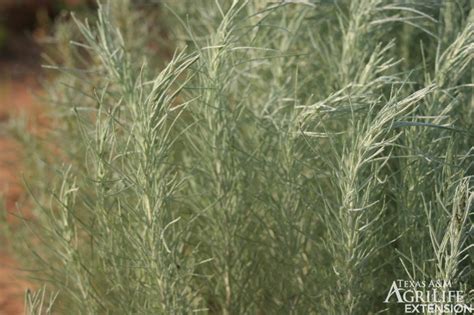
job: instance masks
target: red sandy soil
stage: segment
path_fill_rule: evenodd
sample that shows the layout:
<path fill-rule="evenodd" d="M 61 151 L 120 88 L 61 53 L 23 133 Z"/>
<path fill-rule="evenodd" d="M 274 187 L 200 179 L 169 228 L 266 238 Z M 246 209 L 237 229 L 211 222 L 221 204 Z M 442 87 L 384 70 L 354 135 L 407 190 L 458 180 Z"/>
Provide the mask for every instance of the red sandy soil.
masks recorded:
<path fill-rule="evenodd" d="M 37 28 L 38 13 L 45 10 L 52 16 L 58 12 L 50 11 L 54 3 L 62 3 L 73 9 L 74 5 L 86 4 L 90 0 L 0 0 L 0 17 L 4 24 L 0 25 L 8 32 L 7 42 L 2 42 L 0 46 L 0 194 L 5 202 L 7 213 L 7 221 L 14 231 L 21 221 L 18 217 L 28 216 L 28 208 L 25 204 L 25 193 L 22 183 L 22 147 L 6 131 L 6 125 L 10 119 L 24 114 L 29 122 L 44 128 L 45 122 L 41 119 L 42 111 L 38 101 L 38 95 L 41 91 L 38 81 L 40 73 L 40 51 L 28 33 L 47 30 Z M 7 240 L 0 238 L 0 315 L 15 315 L 24 314 L 24 292 L 30 285 L 24 278 L 25 274 L 20 270 L 20 264 L 8 251 L 8 245 L 16 241 L 11 239 Z M 33 133 L 37 134 L 34 129 Z"/>
<path fill-rule="evenodd" d="M 0 192 L 5 202 L 7 213 L 7 221 L 13 228 L 22 222 L 16 216 L 24 216 L 26 209 L 22 209 L 22 200 L 25 194 L 21 181 L 22 167 L 22 153 L 21 146 L 5 132 L 5 124 L 14 117 L 23 113 L 31 119 L 35 119 L 40 111 L 35 93 L 40 90 L 34 78 L 37 72 L 37 68 L 10 60 L 6 62 L 0 62 L 0 188 Z M 22 277 L 19 264 L 9 255 L 7 247 L 9 240 L 0 239 L 0 315 L 10 315 L 23 314 L 24 293 L 29 284 Z"/>
<path fill-rule="evenodd" d="M 11 224 L 18 224 L 19 220 L 15 218 L 14 213 L 18 214 L 19 209 L 16 204 L 22 197 L 24 193 L 21 183 L 21 167 L 22 154 L 20 145 L 11 138 L 7 136 L 4 132 L 0 132 L 0 192 L 3 196 L 6 206 L 8 222 Z M 0 315 L 8 315 L 23 314 L 23 296 L 24 292 L 27 287 L 27 283 L 20 279 L 21 273 L 19 270 L 19 264 L 9 256 L 7 251 L 6 246 L 0 246 Z M 32 85 L 27 83 L 27 79 L 9 81 L 5 80 L 0 80 L 0 98 L 0 124 L 4 124 L 9 119 L 14 116 L 19 114 L 20 110 L 27 110 L 32 109 L 35 103 L 34 98 L 31 93 Z M 5 67 L 0 67 L 0 72 L 6 71 Z M 0 245 L 5 242 L 5 240 L 0 240 Z"/>
<path fill-rule="evenodd" d="M 7 214 L 7 221 L 13 231 L 22 222 L 18 217 L 24 216 L 28 209 L 24 204 L 25 192 L 22 183 L 22 147 L 8 134 L 6 126 L 9 120 L 24 114 L 30 122 L 36 121 L 41 112 L 38 100 L 39 87 L 38 80 L 40 69 L 39 65 L 40 59 L 38 49 L 30 37 L 24 36 L 16 39 L 9 54 L 0 55 L 0 195 L 5 203 Z M 8 246 L 16 240 L 9 239 L 7 240 L 0 238 L 0 315 L 11 315 L 24 314 L 24 293 L 28 286 L 28 282 L 24 280 L 24 275 L 20 270 L 20 265 L 8 251 Z"/>

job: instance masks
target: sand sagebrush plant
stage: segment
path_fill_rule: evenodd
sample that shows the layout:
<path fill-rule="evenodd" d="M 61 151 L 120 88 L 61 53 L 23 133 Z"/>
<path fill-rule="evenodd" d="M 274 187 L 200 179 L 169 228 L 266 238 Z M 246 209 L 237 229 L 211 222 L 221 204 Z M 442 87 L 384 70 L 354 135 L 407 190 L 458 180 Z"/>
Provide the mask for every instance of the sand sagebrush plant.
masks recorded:
<path fill-rule="evenodd" d="M 450 282 L 443 290 L 466 291 L 464 305 L 470 308 L 469 291 L 473 289 L 473 235 L 474 199 L 473 180 L 474 110 L 472 60 L 474 49 L 474 11 L 469 0 L 433 1 L 354 0 L 350 1 L 165 1 L 161 2 L 120 0 L 100 3 L 96 14 L 60 22 L 55 38 L 61 54 L 52 57 L 47 67 L 58 72 L 55 82 L 48 85 L 47 106 L 54 128 L 46 142 L 12 128 L 30 150 L 26 184 L 36 205 L 23 233 L 33 241 L 14 244 L 42 289 L 25 295 L 28 314 L 276 314 L 404 314 L 404 305 L 385 300 L 394 280 Z M 155 39 L 166 34 L 165 53 Z"/>

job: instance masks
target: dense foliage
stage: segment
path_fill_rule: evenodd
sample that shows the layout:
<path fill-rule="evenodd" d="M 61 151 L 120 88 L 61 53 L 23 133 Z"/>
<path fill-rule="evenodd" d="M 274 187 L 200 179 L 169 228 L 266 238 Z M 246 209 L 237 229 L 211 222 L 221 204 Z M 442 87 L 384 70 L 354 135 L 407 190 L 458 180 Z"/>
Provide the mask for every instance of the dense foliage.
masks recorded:
<path fill-rule="evenodd" d="M 26 296 L 31 315 L 46 311 L 48 296 L 57 297 L 52 307 L 59 314 L 349 314 L 404 313 L 401 305 L 383 303 L 393 280 L 450 280 L 455 288 L 473 289 L 473 177 L 474 112 L 472 60 L 474 48 L 474 12 L 469 0 L 435 1 L 395 0 L 313 1 L 171 1 L 159 3 L 120 0 L 101 5 L 96 16 L 65 21 L 57 26 L 54 69 L 60 70 L 47 101 L 55 129 L 45 142 L 23 135 L 29 153 L 31 174 L 27 183 L 35 200 L 35 220 L 28 222 L 34 245 L 18 249 L 33 262 L 34 276 L 46 285 L 44 291 Z"/>

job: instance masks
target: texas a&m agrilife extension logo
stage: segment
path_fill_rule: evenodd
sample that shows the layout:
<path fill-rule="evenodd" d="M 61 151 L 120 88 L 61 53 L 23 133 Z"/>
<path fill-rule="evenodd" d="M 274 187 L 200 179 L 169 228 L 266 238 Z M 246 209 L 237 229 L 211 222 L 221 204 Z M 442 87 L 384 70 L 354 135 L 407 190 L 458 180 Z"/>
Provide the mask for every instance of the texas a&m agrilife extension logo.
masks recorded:
<path fill-rule="evenodd" d="M 452 289 L 451 282 L 442 280 L 421 281 L 401 280 L 394 280 L 383 303 L 392 303 L 403 304 L 405 313 L 410 314 L 474 314 L 474 308 L 469 297 L 470 294 L 464 290 L 456 289 Z"/>

